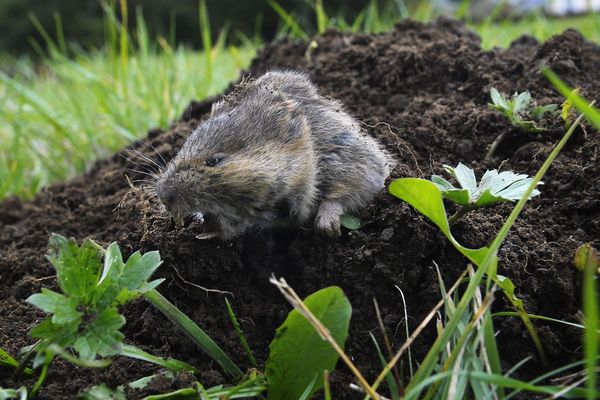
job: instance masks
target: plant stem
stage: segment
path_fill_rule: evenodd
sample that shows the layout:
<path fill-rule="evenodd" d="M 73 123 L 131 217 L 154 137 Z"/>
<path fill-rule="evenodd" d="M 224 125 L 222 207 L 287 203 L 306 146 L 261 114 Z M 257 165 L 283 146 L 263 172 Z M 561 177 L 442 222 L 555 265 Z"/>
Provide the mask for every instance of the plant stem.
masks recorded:
<path fill-rule="evenodd" d="M 491 159 L 491 158 L 495 152 L 498 146 L 506 136 L 506 131 L 504 131 L 494 139 L 494 140 L 491 144 L 484 158 L 484 161 Z"/>
<path fill-rule="evenodd" d="M 473 207 L 465 206 L 461 206 L 457 212 L 448 219 L 448 223 L 450 227 L 451 226 L 461 218 L 468 213 L 474 209 Z"/>

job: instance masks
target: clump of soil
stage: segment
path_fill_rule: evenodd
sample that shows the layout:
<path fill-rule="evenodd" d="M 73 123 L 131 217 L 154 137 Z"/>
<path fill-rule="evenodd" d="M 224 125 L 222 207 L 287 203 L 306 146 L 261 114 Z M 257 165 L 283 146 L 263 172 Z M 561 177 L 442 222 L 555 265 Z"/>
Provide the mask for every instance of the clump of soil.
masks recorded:
<path fill-rule="evenodd" d="M 398 286 L 405 294 L 411 330 L 441 297 L 433 267 L 436 262 L 446 282 L 451 284 L 464 269 L 467 263 L 429 222 L 407 205 L 382 191 L 370 209 L 365 226 L 330 242 L 314 235 L 310 228 L 284 232 L 259 232 L 229 243 L 196 240 L 194 226 L 177 230 L 169 219 L 159 216 L 154 201 L 130 190 L 125 175 L 134 180 L 147 178 L 132 170 L 149 169 L 145 157 L 158 161 L 171 159 L 198 121 L 207 116 L 211 101 L 193 103 L 168 131 L 151 131 L 146 139 L 95 165 L 89 172 L 66 183 L 49 186 L 28 203 L 11 197 L 0 204 L 0 345 L 12 353 L 33 342 L 26 333 L 44 315 L 23 301 L 43 287 L 56 287 L 54 271 L 44 257 L 49 234 L 54 232 L 80 239 L 91 237 L 104 245 L 117 240 L 124 252 L 159 250 L 165 262 L 157 275 L 168 279 L 158 289 L 211 335 L 244 368 L 250 367 L 227 315 L 222 294 L 207 293 L 193 284 L 233 292 L 232 304 L 257 358 L 263 363 L 275 330 L 291 309 L 267 279 L 272 273 L 284 277 L 303 296 L 329 285 L 340 285 L 354 307 L 347 350 L 369 379 L 380 371 L 368 332 L 379 333 L 372 300 L 377 298 L 388 332 L 402 332 L 403 310 Z M 399 161 L 391 177 L 413 176 L 425 177 L 442 172 L 442 164 L 467 163 L 479 172 L 500 166 L 521 173 L 534 174 L 565 130 L 560 120 L 546 121 L 547 132 L 525 134 L 487 106 L 492 85 L 505 93 L 528 90 L 540 104 L 562 102 L 540 72 L 540 65 L 546 64 L 589 99 L 600 91 L 600 48 L 585 41 L 572 29 L 541 44 L 526 36 L 514 42 L 510 49 L 481 50 L 478 37 L 456 22 L 443 20 L 427 25 L 408 21 L 400 23 L 393 31 L 381 35 L 347 34 L 333 31 L 315 38 L 319 47 L 306 59 L 307 42 L 278 41 L 265 47 L 248 70 L 254 77 L 274 66 L 307 70 L 325 95 L 338 98 Z M 501 249 L 499 272 L 513 279 L 530 312 L 573 321 L 580 307 L 580 275 L 571 264 L 576 246 L 600 238 L 600 136 L 589 128 L 578 130 L 546 176 L 541 196 L 530 202 Z M 128 341 L 154 354 L 182 359 L 198 367 L 205 385 L 225 382 L 216 365 L 148 303 L 139 299 L 123 309 L 128 322 L 123 331 Z M 73 398 L 80 389 L 102 382 L 115 386 L 156 372 L 153 365 L 121 358 L 103 370 L 80 369 L 59 361 L 52 368 L 39 397 L 49 399 Z M 505 368 L 530 355 L 535 357 L 522 372 L 526 378 L 543 372 L 524 326 L 515 319 L 495 319 Z M 499 229 L 512 208 L 506 204 L 469 215 L 454 227 L 455 236 L 467 246 L 483 246 Z M 539 321 L 537 327 L 553 367 L 580 357 L 580 331 Z M 351 376 L 342 366 L 333 378 L 336 398 L 359 396 L 347 389 Z M 435 336 L 434 330 L 427 330 L 413 346 L 413 355 L 423 357 Z M 506 134 L 493 159 L 482 161 L 488 147 L 502 132 Z M 0 386 L 19 386 L 8 373 L 0 371 Z M 155 391 L 172 389 L 169 382 L 151 385 Z M 498 310 L 509 308 L 500 296 L 494 305 Z M 396 348 L 404 341 L 401 334 L 393 335 Z"/>

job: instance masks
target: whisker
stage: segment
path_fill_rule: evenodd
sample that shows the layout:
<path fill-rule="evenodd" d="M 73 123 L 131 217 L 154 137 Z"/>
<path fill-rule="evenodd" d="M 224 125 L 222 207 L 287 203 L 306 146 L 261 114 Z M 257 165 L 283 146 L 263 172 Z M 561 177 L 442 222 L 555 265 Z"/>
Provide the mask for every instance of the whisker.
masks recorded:
<path fill-rule="evenodd" d="M 161 153 L 160 153 L 152 143 L 153 142 L 148 142 L 148 143 L 153 150 L 159 157 L 162 163 L 162 167 L 165 168 L 167 167 L 168 163 Z"/>
<path fill-rule="evenodd" d="M 136 154 L 143 159 L 144 159 L 150 163 L 154 166 L 158 168 L 158 170 L 162 172 L 162 167 L 157 161 L 152 159 L 148 156 L 145 154 L 141 152 L 136 149 L 131 149 L 132 152 Z"/>
<path fill-rule="evenodd" d="M 160 178 L 159 177 L 156 173 L 152 172 L 143 171 L 132 168 L 128 168 L 128 170 L 134 172 L 148 176 L 149 176 L 156 180 L 156 179 Z"/>

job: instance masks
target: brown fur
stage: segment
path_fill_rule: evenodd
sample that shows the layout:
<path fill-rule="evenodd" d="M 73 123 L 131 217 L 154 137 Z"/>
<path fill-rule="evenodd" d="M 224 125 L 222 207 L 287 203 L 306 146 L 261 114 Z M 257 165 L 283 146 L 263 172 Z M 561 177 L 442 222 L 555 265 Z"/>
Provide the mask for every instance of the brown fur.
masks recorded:
<path fill-rule="evenodd" d="M 383 186 L 390 169 L 390 159 L 375 141 L 362 132 L 358 123 L 346 113 L 340 103 L 321 96 L 305 74 L 291 71 L 271 71 L 253 81 L 243 83 L 235 91 L 213 106 L 210 118 L 199 125 L 156 183 L 156 191 L 160 199 L 178 222 L 191 215 L 206 219 L 210 231 L 202 237 L 217 236 L 224 240 L 233 238 L 254 227 L 268 227 L 281 218 L 301 223 L 315 217 L 315 227 L 331 236 L 340 235 L 340 215 L 355 212 L 366 206 Z"/>

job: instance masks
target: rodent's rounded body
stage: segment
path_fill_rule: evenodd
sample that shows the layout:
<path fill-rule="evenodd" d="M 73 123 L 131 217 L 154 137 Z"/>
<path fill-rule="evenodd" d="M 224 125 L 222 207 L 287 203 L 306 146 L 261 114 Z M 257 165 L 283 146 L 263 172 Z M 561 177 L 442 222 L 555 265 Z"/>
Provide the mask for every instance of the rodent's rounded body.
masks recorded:
<path fill-rule="evenodd" d="M 276 221 L 284 219 L 303 223 L 315 217 L 315 227 L 331 236 L 340 235 L 340 215 L 358 211 L 367 206 L 382 187 L 389 173 L 391 161 L 375 140 L 363 133 L 357 121 L 348 114 L 340 103 L 319 95 L 315 86 L 305 74 L 291 71 L 270 71 L 253 81 L 240 84 L 232 93 L 213 105 L 211 116 L 192 133 L 180 151 L 157 181 L 156 192 L 177 222 L 191 215 L 207 221 L 209 231 L 201 237 L 217 237 L 228 240 L 254 227 L 269 227 Z"/>

